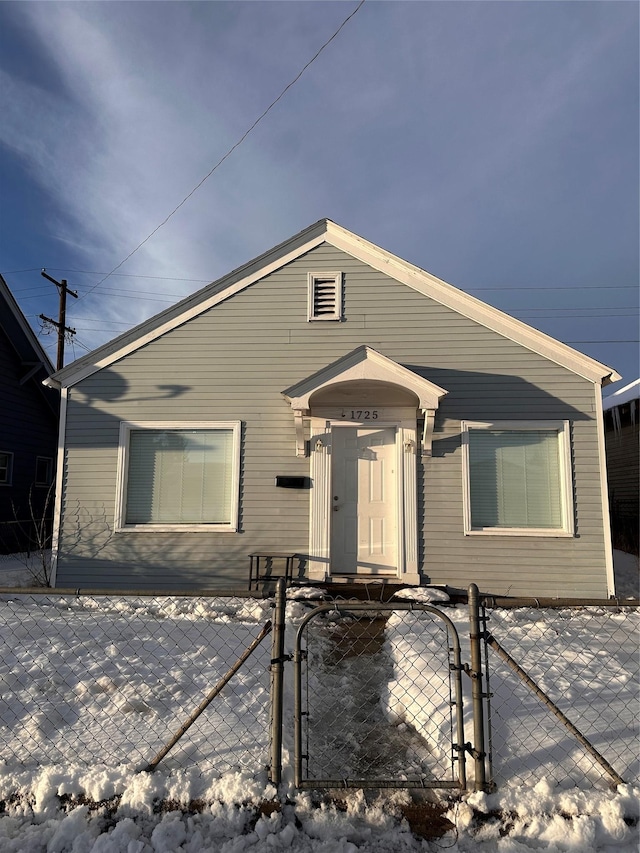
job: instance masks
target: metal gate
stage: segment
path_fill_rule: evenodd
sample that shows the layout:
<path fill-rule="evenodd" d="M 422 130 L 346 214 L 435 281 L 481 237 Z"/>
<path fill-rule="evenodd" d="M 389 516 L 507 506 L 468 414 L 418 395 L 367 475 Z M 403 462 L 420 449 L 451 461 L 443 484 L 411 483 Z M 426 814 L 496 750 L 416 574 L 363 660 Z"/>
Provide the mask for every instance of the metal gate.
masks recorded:
<path fill-rule="evenodd" d="M 465 751 L 462 698 L 460 641 L 455 626 L 442 611 L 428 604 L 344 602 L 318 606 L 304 617 L 297 632 L 294 656 L 294 741 L 295 783 L 298 788 L 466 788 Z"/>

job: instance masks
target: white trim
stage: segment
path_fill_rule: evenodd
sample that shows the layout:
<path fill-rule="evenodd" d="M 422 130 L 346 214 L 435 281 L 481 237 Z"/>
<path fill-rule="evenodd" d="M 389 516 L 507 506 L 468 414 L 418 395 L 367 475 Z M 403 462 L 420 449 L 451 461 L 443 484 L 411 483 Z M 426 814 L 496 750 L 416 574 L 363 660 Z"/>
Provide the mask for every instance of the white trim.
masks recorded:
<path fill-rule="evenodd" d="M 569 421 L 515 421 L 461 421 L 463 484 L 463 515 L 465 536 L 520 536 L 558 538 L 570 538 L 574 536 L 574 518 L 573 483 L 571 459 L 571 430 Z M 487 429 L 520 431 L 543 430 L 554 430 L 558 432 L 561 488 L 562 528 L 473 528 L 471 522 L 469 444 L 469 429 Z"/>
<path fill-rule="evenodd" d="M 608 596 L 615 596 L 615 577 L 613 559 L 613 549 L 608 492 L 607 469 L 604 423 L 604 414 L 601 388 L 595 385 L 595 406 L 597 425 L 598 455 L 602 508 L 602 519 L 604 538 L 605 566 Z"/>
<path fill-rule="evenodd" d="M 330 556 L 331 476 L 331 423 L 322 419 L 313 419 L 311 425 L 310 453 L 311 457 L 310 471 L 313 487 L 310 491 L 309 579 L 323 581 L 330 576 Z"/>
<path fill-rule="evenodd" d="M 342 311 L 343 307 L 343 276 L 342 272 L 309 272 L 307 276 L 308 280 L 308 322 L 333 321 L 340 321 L 343 315 Z M 329 314 L 321 314 L 319 315 L 315 313 L 316 299 L 316 287 L 318 279 L 333 280 L 333 286 L 334 310 Z"/>
<path fill-rule="evenodd" d="M 325 242 L 345 252 L 400 282 L 509 339 L 593 382 L 615 382 L 621 378 L 614 370 L 465 293 L 328 220 L 322 220 L 284 243 L 173 307 L 131 330 L 78 362 L 62 370 L 44 383 L 56 387 L 73 385 L 202 313 Z M 175 314 L 181 304 L 184 310 Z M 255 267 L 263 259 L 265 264 Z M 303 243 L 297 242 L 307 236 Z"/>
<path fill-rule="evenodd" d="M 535 352 L 591 381 L 599 381 L 608 377 L 610 382 L 618 381 L 621 377 L 616 372 L 566 345 L 468 294 L 440 279 L 369 242 L 332 222 L 327 222 L 327 242 L 387 275 L 507 338 Z"/>
<path fill-rule="evenodd" d="M 57 569 L 60 546 L 63 489 L 64 477 L 65 442 L 68 396 L 69 390 L 63 386 L 61 390 L 57 457 L 56 464 L 56 477 L 54 511 L 52 534 L 52 550 L 50 572 L 50 582 L 52 587 L 56 587 Z"/>
<path fill-rule="evenodd" d="M 132 532 L 237 532 L 239 513 L 239 486 L 241 421 L 221 422 L 137 421 L 125 421 L 120 423 L 116 487 L 116 500 L 114 520 L 114 531 L 118 533 Z M 125 516 L 128 469 L 128 458 L 129 438 L 131 430 L 233 430 L 233 449 L 231 491 L 232 496 L 231 517 L 229 523 L 209 524 L 205 523 L 199 524 L 127 524 Z"/>
<path fill-rule="evenodd" d="M 418 569 L 418 534 L 417 511 L 418 502 L 417 487 L 417 433 L 415 419 L 413 425 L 403 422 L 399 428 L 399 449 L 402 464 L 398 466 L 398 486 L 402 497 L 398 501 L 399 518 L 398 525 L 399 558 L 398 575 L 400 580 L 412 584 L 420 584 Z"/>
<path fill-rule="evenodd" d="M 437 409 L 441 398 L 449 392 L 371 348 L 363 345 L 282 392 L 294 410 L 309 411 L 312 395 L 335 384 L 363 380 L 394 384 L 414 393 L 418 399 L 416 408 Z"/>
<path fill-rule="evenodd" d="M 61 372 L 63 376 L 69 370 L 68 378 L 61 383 L 67 386 L 74 385 L 103 368 L 108 366 L 201 314 L 296 259 L 325 241 L 323 235 L 318 235 L 302 245 L 229 285 L 222 288 L 223 282 L 235 274 L 230 274 L 209 287 L 216 289 L 208 298 L 200 293 L 200 299 L 177 315 L 171 317 L 156 327 L 148 328 L 168 312 L 163 312 L 137 327 L 139 335 L 112 352 L 108 352 L 94 362 L 87 363 L 83 358 L 76 371 L 72 371 L 73 365 Z M 56 376 L 44 381 L 44 384 L 56 387 L 60 384 Z M 135 329 L 115 339 L 115 342 L 129 337 Z M 110 350 L 111 342 L 95 351 L 97 355 L 104 349 Z M 190 302 L 194 297 L 188 297 L 184 302 Z M 176 306 L 167 310 L 172 313 Z M 253 261 L 245 266 L 252 266 Z"/>
<path fill-rule="evenodd" d="M 303 412 L 299 410 L 294 410 L 294 421 L 296 440 L 296 457 L 302 458 L 306 456 L 306 445 L 304 435 L 304 427 Z"/>
<path fill-rule="evenodd" d="M 423 458 L 428 458 L 432 456 L 432 450 L 433 434 L 435 422 L 436 409 L 422 409 L 424 421 L 421 454 Z"/>
<path fill-rule="evenodd" d="M 346 428 L 389 428 L 395 430 L 397 458 L 396 491 L 397 557 L 397 573 L 389 576 L 409 584 L 419 584 L 418 557 L 417 435 L 415 418 L 388 418 L 383 421 L 346 421 L 311 416 L 311 459 L 310 474 L 314 487 L 310 491 L 309 579 L 325 581 L 331 577 L 330 563 L 331 523 L 332 519 L 331 498 L 331 446 L 333 429 Z"/>

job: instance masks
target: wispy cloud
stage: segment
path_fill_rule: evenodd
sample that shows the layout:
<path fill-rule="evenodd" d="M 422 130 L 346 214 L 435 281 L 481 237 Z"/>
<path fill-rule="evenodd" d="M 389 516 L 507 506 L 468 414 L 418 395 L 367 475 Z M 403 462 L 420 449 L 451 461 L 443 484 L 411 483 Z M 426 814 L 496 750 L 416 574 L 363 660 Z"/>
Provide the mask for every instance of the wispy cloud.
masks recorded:
<path fill-rule="evenodd" d="M 617 7 L 608 15 L 595 4 L 368 4 L 270 116 L 200 191 L 120 270 L 126 273 L 213 279 L 322 216 L 328 216 L 458 284 L 477 280 L 478 257 L 489 267 L 498 253 L 513 255 L 505 274 L 532 269 L 537 247 L 531 220 L 566 233 L 571 194 L 583 193 L 576 220 L 589 202 L 611 213 L 612 191 L 597 174 L 613 171 L 596 143 L 573 163 L 572 134 L 586 141 L 592 109 L 600 116 L 605 96 L 624 75 L 615 62 L 629 22 Z M 68 250 L 69 266 L 108 272 L 145 238 L 229 148 L 355 6 L 342 3 L 24 3 L 5 8 L 21 25 L 34 47 L 32 71 L 27 76 L 0 69 L 0 141 L 18 155 L 55 204 L 46 229 Z M 198 284 L 138 280 L 134 289 L 157 292 L 158 302 L 108 297 L 110 292 L 134 287 L 134 279 L 111 278 L 70 313 L 104 322 L 89 342 L 95 346 L 119 330 L 115 323 L 137 323 Z M 556 174 L 565 175 L 569 163 L 573 172 L 562 198 L 562 219 L 553 219 Z M 584 264 L 597 252 L 606 259 L 606 233 L 586 241 Z M 618 141 L 617 169 L 625 169 L 633 156 L 633 143 Z M 526 238 L 531 244 L 518 256 L 511 248 Z M 611 241 L 621 233 L 612 215 Z M 100 277 L 79 279 L 87 288 Z M 548 252 L 549 263 L 563 260 Z"/>

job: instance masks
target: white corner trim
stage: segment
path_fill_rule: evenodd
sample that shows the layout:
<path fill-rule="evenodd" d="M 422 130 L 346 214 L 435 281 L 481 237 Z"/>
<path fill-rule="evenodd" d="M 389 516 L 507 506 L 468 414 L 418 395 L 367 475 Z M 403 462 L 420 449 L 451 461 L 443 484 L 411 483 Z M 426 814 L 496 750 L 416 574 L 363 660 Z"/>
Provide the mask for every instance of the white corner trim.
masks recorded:
<path fill-rule="evenodd" d="M 68 388 L 61 388 L 60 411 L 56 468 L 56 477 L 54 511 L 52 534 L 51 572 L 50 577 L 51 586 L 56 587 L 57 570 L 60 548 L 62 505 L 62 500 L 64 484 L 64 470 L 66 423 L 67 416 Z"/>
<path fill-rule="evenodd" d="M 569 420 L 539 421 L 529 419 L 525 421 L 461 421 L 462 456 L 463 512 L 464 536 L 524 536 L 558 538 L 572 538 L 575 534 L 575 508 L 574 504 L 571 448 L 572 434 Z M 487 429 L 524 431 L 545 429 L 557 431 L 560 444 L 559 456 L 560 464 L 562 518 L 563 522 L 562 528 L 499 528 L 495 527 L 479 528 L 472 527 L 471 516 L 469 444 L 469 429 Z"/>
<path fill-rule="evenodd" d="M 602 507 L 602 519 L 604 538 L 605 564 L 607 587 L 609 597 L 615 596 L 615 577 L 613 561 L 613 550 L 608 492 L 606 448 L 604 429 L 604 415 L 601 386 L 596 385 L 594 389 L 595 393 L 595 415 L 597 422 L 598 457 Z"/>
<path fill-rule="evenodd" d="M 145 533 L 154 532 L 201 532 L 205 531 L 226 532 L 237 532 L 239 517 L 239 485 L 242 421 L 216 422 L 144 421 L 122 421 L 120 425 L 116 482 L 114 524 L 114 532 L 118 533 L 139 532 Z M 175 524 L 169 523 L 127 524 L 125 514 L 127 487 L 129 439 L 130 432 L 135 429 L 180 430 L 233 430 L 233 449 L 231 491 L 232 501 L 230 522 L 218 524 Z"/>

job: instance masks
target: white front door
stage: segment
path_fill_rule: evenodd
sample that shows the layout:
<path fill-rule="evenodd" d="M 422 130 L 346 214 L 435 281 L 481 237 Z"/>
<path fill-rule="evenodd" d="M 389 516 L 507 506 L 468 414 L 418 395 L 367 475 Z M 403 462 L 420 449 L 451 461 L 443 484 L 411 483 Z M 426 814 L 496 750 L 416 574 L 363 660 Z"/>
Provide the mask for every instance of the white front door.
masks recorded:
<path fill-rule="evenodd" d="M 375 428 L 365 427 L 337 427 L 332 430 L 331 447 L 331 527 L 330 570 L 332 574 L 398 574 L 397 498 L 397 466 L 396 429 L 392 427 Z"/>

